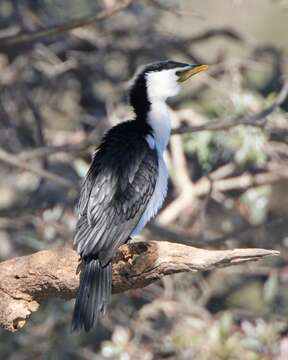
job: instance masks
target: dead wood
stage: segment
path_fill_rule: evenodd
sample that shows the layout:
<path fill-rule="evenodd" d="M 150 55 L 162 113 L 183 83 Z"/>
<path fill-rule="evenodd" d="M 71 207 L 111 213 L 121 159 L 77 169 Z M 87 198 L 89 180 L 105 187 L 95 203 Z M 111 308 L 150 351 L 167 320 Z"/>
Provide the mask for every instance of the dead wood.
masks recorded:
<path fill-rule="evenodd" d="M 69 300 L 75 297 L 79 281 L 76 271 L 79 263 L 79 257 L 72 249 L 65 247 L 60 247 L 55 249 L 37 252 L 31 255 L 11 259 L 0 263 L 0 325 L 10 331 L 15 331 L 24 326 L 30 315 L 37 310 L 43 299 L 56 297 Z M 206 250 L 174 243 L 150 241 L 151 242 L 137 242 L 122 246 L 113 260 L 113 292 L 116 293 L 135 288 L 142 288 L 166 275 L 182 272 L 195 272 L 208 270 L 219 267 L 230 266 L 249 261 L 254 261 L 270 255 L 278 255 L 279 251 L 259 249 Z"/>

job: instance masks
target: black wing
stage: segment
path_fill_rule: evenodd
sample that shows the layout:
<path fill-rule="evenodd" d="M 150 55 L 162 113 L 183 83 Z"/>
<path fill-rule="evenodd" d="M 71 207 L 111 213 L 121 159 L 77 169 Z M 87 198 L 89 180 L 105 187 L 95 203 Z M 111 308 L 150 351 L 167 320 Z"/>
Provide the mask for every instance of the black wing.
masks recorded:
<path fill-rule="evenodd" d="M 127 122 L 113 128 L 107 135 L 96 153 L 82 188 L 78 207 L 79 217 L 74 244 L 80 256 L 95 255 L 100 259 L 102 266 L 106 265 L 111 259 L 120 245 L 125 243 L 138 223 L 153 193 L 158 175 L 158 161 L 156 151 L 150 149 L 143 135 L 133 131 L 132 122 Z"/>

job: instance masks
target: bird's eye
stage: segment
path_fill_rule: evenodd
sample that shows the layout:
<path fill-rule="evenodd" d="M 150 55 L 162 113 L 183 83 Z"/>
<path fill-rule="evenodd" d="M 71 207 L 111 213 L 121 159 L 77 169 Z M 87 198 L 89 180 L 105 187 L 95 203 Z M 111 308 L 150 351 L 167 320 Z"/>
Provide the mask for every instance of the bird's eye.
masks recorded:
<path fill-rule="evenodd" d="M 179 76 L 181 76 L 179 75 L 183 72 L 179 70 L 177 72 L 176 70 L 176 75 Z"/>

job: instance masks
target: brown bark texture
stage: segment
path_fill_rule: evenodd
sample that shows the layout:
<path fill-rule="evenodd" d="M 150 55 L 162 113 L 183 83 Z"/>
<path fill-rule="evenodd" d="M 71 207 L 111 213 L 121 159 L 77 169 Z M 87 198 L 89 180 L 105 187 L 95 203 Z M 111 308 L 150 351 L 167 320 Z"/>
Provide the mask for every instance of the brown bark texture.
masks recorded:
<path fill-rule="evenodd" d="M 69 247 L 60 247 L 50 250 L 40 251 L 31 255 L 14 258 L 0 263 L 0 326 L 9 331 L 15 331 L 24 326 L 31 314 L 37 311 L 43 299 L 56 297 L 69 300 L 75 297 L 79 282 L 79 256 Z M 182 272 L 194 272 L 210 270 L 215 268 L 234 265 L 245 262 L 258 260 L 270 255 L 279 255 L 279 251 L 259 249 L 209 250 L 202 249 L 180 244 L 165 242 L 149 241 L 151 242 L 136 242 L 124 245 L 119 249 L 113 260 L 113 294 L 136 288 L 142 288 L 166 275 Z"/>

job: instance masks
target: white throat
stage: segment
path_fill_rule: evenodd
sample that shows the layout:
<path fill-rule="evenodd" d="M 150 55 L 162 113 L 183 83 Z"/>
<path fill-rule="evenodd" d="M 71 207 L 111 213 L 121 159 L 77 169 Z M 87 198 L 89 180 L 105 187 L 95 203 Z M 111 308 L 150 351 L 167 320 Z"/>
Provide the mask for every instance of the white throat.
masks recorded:
<path fill-rule="evenodd" d="M 150 148 L 157 150 L 158 164 L 158 175 L 154 191 L 138 224 L 132 232 L 131 236 L 137 235 L 144 227 L 149 220 L 157 214 L 163 203 L 167 193 L 168 175 L 167 167 L 163 158 L 163 154 L 168 144 L 170 136 L 171 127 L 168 107 L 164 100 L 155 100 L 151 103 L 147 118 L 148 122 L 153 131 L 153 135 L 146 136 L 146 140 Z"/>
<path fill-rule="evenodd" d="M 171 124 L 168 107 L 164 100 L 155 100 L 151 103 L 147 118 L 149 124 L 152 128 L 156 145 L 159 152 L 163 153 L 167 146 L 169 141 L 171 130 Z"/>

